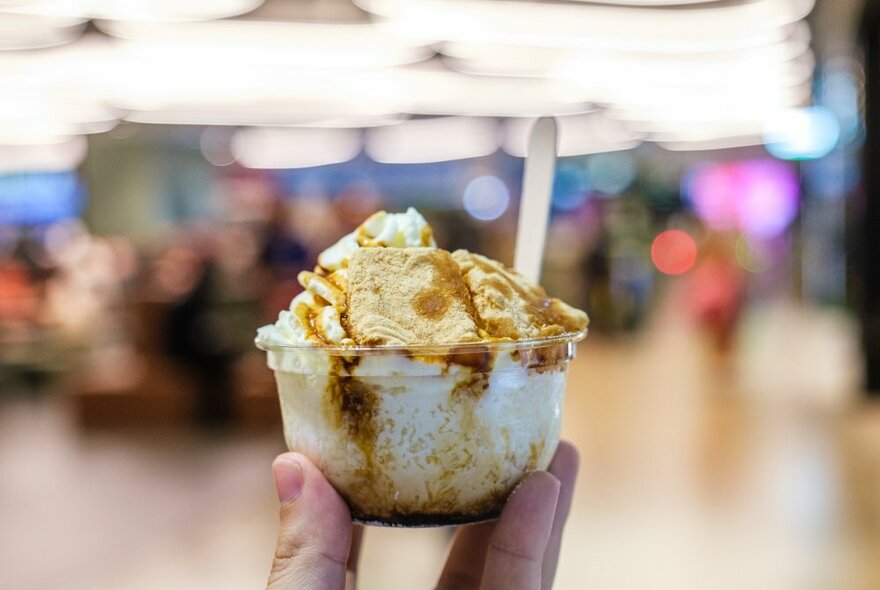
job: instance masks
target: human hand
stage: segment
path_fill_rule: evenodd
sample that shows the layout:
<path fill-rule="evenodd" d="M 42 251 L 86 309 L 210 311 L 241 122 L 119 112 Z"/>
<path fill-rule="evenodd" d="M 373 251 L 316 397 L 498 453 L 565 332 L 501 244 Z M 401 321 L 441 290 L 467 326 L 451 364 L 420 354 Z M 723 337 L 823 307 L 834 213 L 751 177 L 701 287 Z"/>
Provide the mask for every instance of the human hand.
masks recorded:
<path fill-rule="evenodd" d="M 436 590 L 549 590 L 555 577 L 563 527 L 569 511 L 578 463 L 577 451 L 571 444 L 561 441 L 547 472 L 534 472 L 523 480 L 508 499 L 498 520 L 458 528 Z M 305 456 L 295 453 L 284 453 L 274 461 L 273 470 L 281 507 L 281 527 L 267 590 L 354 590 L 363 527 L 353 524 L 347 506 L 317 468 Z"/>

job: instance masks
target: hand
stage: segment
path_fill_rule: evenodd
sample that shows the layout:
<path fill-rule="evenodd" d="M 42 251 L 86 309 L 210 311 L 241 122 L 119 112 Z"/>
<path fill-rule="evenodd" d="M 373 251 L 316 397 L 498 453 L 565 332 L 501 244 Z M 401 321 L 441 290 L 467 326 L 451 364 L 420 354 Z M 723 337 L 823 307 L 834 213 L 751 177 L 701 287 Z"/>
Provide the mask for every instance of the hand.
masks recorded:
<path fill-rule="evenodd" d="M 577 450 L 564 440 L 559 446 L 547 472 L 535 472 L 526 477 L 510 496 L 497 521 L 461 527 L 457 532 L 436 588 L 440 590 L 548 590 L 552 585 L 557 565 L 563 527 L 569 511 L 578 463 Z M 267 590 L 353 590 L 363 529 L 353 524 L 346 504 L 320 472 L 308 459 L 298 453 L 284 453 L 274 461 L 273 470 L 281 507 L 281 527 Z"/>

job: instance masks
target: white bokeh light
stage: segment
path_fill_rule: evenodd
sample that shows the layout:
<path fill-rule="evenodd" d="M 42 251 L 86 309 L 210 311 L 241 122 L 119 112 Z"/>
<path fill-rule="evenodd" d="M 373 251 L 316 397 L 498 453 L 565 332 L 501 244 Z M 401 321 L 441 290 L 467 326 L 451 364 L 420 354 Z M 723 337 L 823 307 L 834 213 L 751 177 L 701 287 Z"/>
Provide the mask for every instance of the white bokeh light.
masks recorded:
<path fill-rule="evenodd" d="M 840 137 L 840 124 L 831 109 L 820 106 L 812 106 L 803 108 L 790 109 L 782 113 L 771 122 L 764 136 L 767 150 L 778 158 L 788 160 L 800 160 L 821 158 L 831 152 L 837 144 Z"/>
<path fill-rule="evenodd" d="M 463 196 L 463 206 L 468 214 L 481 221 L 489 221 L 499 218 L 508 208 L 510 200 L 509 190 L 503 181 L 495 176 L 488 175 L 478 177 L 470 181 L 465 189 Z"/>

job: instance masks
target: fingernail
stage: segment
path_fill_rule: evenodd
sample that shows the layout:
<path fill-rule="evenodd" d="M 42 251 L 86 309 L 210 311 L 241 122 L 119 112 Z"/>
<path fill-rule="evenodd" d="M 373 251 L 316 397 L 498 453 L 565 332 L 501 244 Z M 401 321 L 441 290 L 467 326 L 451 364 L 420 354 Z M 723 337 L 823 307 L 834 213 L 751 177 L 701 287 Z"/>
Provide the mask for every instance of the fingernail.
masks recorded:
<path fill-rule="evenodd" d="M 295 500 L 299 497 L 302 491 L 304 483 L 304 477 L 302 467 L 299 461 L 291 456 L 284 456 L 276 461 L 273 471 L 278 497 L 281 504 L 286 504 Z"/>

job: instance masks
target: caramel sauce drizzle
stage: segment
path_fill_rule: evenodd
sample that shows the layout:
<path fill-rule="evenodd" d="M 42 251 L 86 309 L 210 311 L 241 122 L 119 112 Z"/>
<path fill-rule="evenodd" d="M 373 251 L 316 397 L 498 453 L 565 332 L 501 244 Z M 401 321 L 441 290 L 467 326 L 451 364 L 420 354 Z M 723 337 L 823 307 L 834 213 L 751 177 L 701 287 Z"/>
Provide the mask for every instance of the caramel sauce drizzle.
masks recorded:
<path fill-rule="evenodd" d="M 510 297 L 514 291 L 525 301 L 527 306 L 526 310 L 533 324 L 541 326 L 540 331 L 540 337 L 548 337 L 576 331 L 581 327 L 573 322 L 562 306 L 560 300 L 548 296 L 542 287 L 538 286 L 527 288 L 518 281 L 515 276 L 500 265 L 491 265 L 473 255 L 471 259 L 472 263 L 491 276 L 487 280 L 488 284 L 499 291 L 503 297 Z M 500 322 L 496 326 L 486 326 L 486 331 L 503 336 L 516 335 L 511 326 Z"/>

